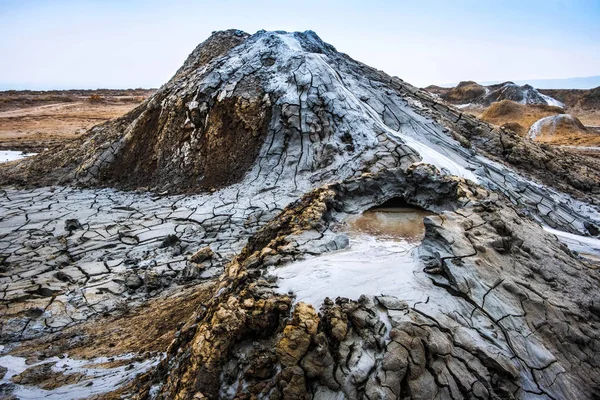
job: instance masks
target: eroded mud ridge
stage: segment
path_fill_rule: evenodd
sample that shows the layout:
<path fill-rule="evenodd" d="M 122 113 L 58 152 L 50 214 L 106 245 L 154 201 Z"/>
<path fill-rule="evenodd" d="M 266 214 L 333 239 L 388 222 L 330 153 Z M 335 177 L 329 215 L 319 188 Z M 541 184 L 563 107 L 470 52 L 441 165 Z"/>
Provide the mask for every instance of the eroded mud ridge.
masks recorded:
<path fill-rule="evenodd" d="M 11 360 L 1 393 L 21 397 L 29 385 L 62 398 L 92 396 L 179 399 L 227 398 L 316 399 L 474 398 L 589 399 L 600 397 L 598 259 L 599 254 L 598 169 L 577 157 L 493 128 L 416 88 L 355 61 L 320 40 L 315 33 L 223 31 L 203 42 L 168 83 L 128 115 L 91 129 L 80 141 L 16 162 L 0 165 L 2 192 L 0 228 L 3 294 L 2 339 L 6 344 L 1 360 Z M 105 380 L 94 380 L 101 357 L 113 357 Z M 92 358 L 90 371 L 81 371 L 79 357 Z M 48 387 L 49 376 L 63 383 L 61 392 Z M 400 205 L 406 214 L 377 215 Z M 121 362 L 130 364 L 137 374 L 123 374 Z M 119 328 L 127 340 L 116 340 Z M 130 352 L 141 352 L 132 364 Z"/>

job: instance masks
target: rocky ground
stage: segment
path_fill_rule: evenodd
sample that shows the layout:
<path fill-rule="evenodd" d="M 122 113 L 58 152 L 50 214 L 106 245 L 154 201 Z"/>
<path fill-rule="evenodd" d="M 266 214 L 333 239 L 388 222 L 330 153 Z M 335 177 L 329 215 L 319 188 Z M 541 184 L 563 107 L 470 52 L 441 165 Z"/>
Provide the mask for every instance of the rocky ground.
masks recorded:
<path fill-rule="evenodd" d="M 588 399 L 600 397 L 598 347 L 598 287 L 600 167 L 594 159 L 531 141 L 509 130 L 489 125 L 428 93 L 349 58 L 312 33 L 260 32 L 253 35 L 234 30 L 217 32 L 197 47 L 172 79 L 128 114 L 95 127 L 70 142 L 26 159 L 0 165 L 1 200 L 0 242 L 3 294 L 1 395 L 11 398 L 332 399 L 459 398 Z M 383 204 L 385 212 L 405 214 L 356 224 Z"/>

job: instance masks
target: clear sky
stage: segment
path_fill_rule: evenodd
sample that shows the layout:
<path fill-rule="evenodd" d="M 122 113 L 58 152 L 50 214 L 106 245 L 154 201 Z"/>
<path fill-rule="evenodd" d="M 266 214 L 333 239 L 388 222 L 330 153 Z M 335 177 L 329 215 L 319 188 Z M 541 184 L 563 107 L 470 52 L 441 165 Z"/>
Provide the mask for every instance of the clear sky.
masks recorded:
<path fill-rule="evenodd" d="M 600 75 L 600 0 L 470 0 L 356 1 L 298 0 L 294 1 L 182 0 L 159 1 L 149 0 L 0 0 L 0 87 L 21 89 L 158 87 L 170 78 L 195 46 L 216 30 L 235 28 L 251 33 L 261 30 L 314 30 L 323 39 L 354 58 L 419 86 L 457 82 L 462 80 L 491 81 L 555 78 Z"/>

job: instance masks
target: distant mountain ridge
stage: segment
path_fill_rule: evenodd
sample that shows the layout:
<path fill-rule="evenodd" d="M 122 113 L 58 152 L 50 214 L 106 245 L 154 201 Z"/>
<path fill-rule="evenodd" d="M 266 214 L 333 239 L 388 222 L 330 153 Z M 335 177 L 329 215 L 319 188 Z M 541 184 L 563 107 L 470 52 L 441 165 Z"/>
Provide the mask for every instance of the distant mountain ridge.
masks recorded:
<path fill-rule="evenodd" d="M 600 75 L 597 76 L 550 79 L 540 79 L 518 80 L 511 81 L 518 85 L 530 85 L 538 89 L 591 89 L 600 86 Z M 504 81 L 484 81 L 479 84 L 486 86 L 502 83 Z M 458 86 L 457 82 L 450 84 L 435 85 L 441 87 L 448 88 Z"/>
<path fill-rule="evenodd" d="M 488 106 L 493 103 L 504 100 L 509 100 L 524 104 L 535 104 L 562 107 L 565 105 L 550 96 L 541 93 L 530 85 L 526 85 L 520 86 L 512 82 L 505 82 L 500 84 L 485 86 L 472 81 L 465 81 L 459 83 L 456 87 L 450 88 L 445 88 L 432 85 L 424 89 L 439 96 L 443 99 L 451 103 L 464 106 L 477 104 L 484 106 Z"/>

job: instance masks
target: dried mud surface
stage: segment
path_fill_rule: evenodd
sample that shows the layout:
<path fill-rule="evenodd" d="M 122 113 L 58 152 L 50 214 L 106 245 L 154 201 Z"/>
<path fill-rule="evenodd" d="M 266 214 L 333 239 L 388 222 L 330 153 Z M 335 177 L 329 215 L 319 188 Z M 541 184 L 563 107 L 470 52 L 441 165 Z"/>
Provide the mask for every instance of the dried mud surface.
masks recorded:
<path fill-rule="evenodd" d="M 131 112 L 94 128 L 69 143 L 24 160 L 0 165 L 0 280 L 2 299 L 0 365 L 7 369 L 0 385 L 1 395 L 18 397 L 27 392 L 58 398 L 270 399 L 462 399 L 593 399 L 600 396 L 598 262 L 600 167 L 594 160 L 526 139 L 510 130 L 494 127 L 419 89 L 349 58 L 311 32 L 244 32 L 231 30 L 216 33 L 196 48 L 173 78 Z M 399 230 L 376 221 L 378 232 L 393 236 L 408 232 L 415 237 L 409 252 L 400 256 L 410 260 L 403 284 L 384 293 L 375 292 L 366 275 L 362 297 L 345 298 L 322 292 L 323 301 L 299 301 L 295 293 L 284 291 L 280 271 L 297 266 L 318 265 L 322 258 L 352 250 L 348 222 L 369 216 L 374 207 L 394 204 L 419 210 L 420 219 Z M 376 273 L 381 261 L 375 255 L 365 263 Z"/>

